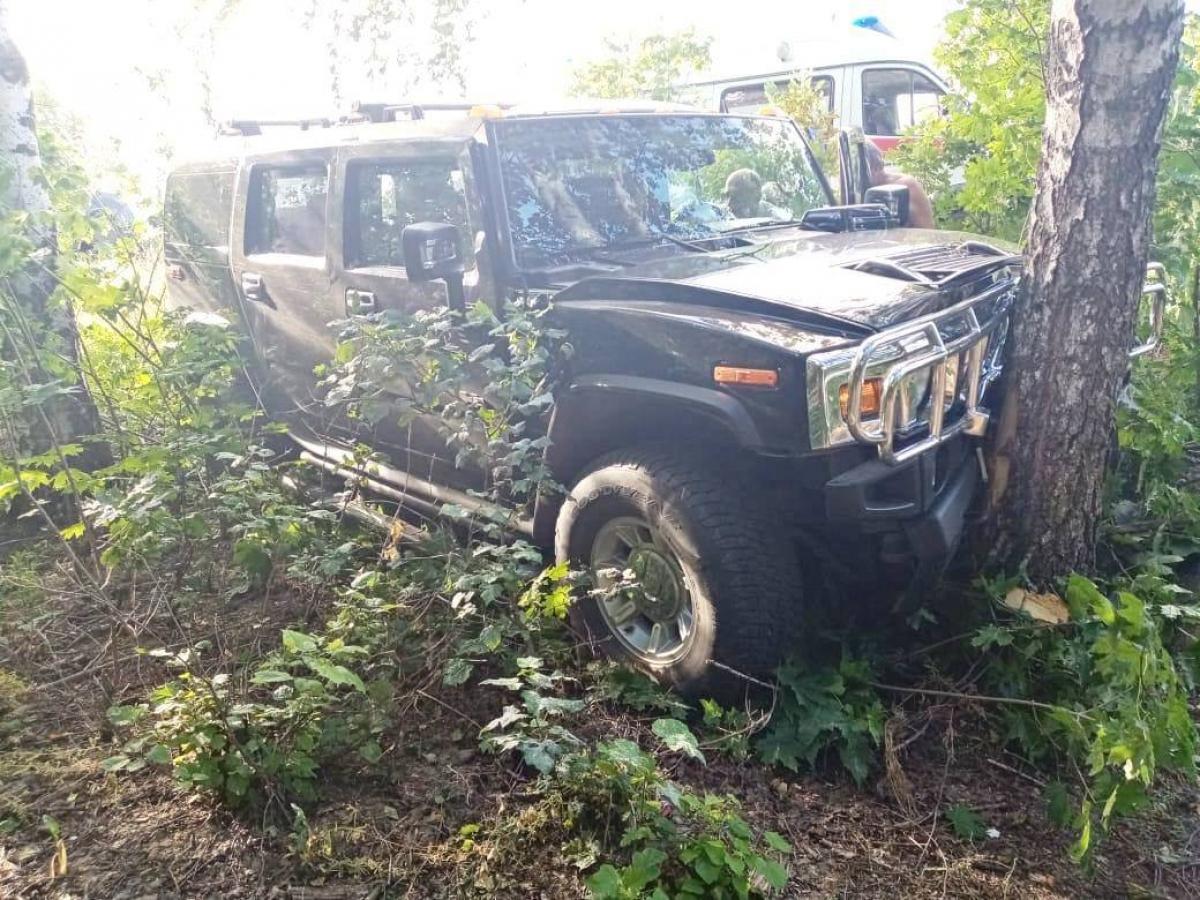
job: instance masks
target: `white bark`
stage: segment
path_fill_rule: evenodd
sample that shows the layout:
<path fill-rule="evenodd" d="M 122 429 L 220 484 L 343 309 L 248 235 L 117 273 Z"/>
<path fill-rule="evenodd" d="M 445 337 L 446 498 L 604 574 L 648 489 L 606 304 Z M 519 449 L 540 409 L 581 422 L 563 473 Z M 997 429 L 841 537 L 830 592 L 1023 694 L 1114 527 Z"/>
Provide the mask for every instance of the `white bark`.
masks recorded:
<path fill-rule="evenodd" d="M 50 199 L 47 192 L 33 175 L 40 162 L 34 122 L 32 92 L 25 63 L 9 33 L 4 8 L 0 5 L 0 165 L 5 171 L 5 178 L 0 181 L 0 210 L 22 209 L 35 214 L 43 213 L 50 208 Z"/>
<path fill-rule="evenodd" d="M 997 555 L 1010 565 L 1026 563 L 1032 576 L 1043 581 L 1092 564 L 1117 393 L 1126 373 L 1149 246 L 1157 160 L 1164 117 L 1177 63 L 1183 19 L 1183 0 L 1054 0 L 1046 69 L 1047 107 L 1042 156 L 1030 222 L 1026 271 L 1013 322 L 1004 413 L 996 424 L 993 499 L 999 503 Z"/>

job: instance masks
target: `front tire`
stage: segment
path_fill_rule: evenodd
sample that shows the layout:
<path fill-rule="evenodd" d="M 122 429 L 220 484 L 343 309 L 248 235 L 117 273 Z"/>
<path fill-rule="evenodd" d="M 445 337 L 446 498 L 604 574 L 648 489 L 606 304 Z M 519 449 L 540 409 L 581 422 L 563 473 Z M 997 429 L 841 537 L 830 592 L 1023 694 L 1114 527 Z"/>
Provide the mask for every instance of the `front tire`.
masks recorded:
<path fill-rule="evenodd" d="M 579 600 L 572 609 L 572 625 L 592 645 L 608 655 L 627 661 L 692 698 L 712 697 L 728 703 L 746 695 L 757 681 L 771 678 L 781 661 L 799 650 L 802 606 L 801 574 L 795 549 L 764 501 L 713 460 L 686 456 L 672 449 L 644 448 L 615 452 L 600 459 L 580 477 L 563 504 L 556 526 L 556 558 L 591 572 L 597 591 Z M 620 590 L 620 571 L 634 571 L 642 589 L 634 593 Z"/>

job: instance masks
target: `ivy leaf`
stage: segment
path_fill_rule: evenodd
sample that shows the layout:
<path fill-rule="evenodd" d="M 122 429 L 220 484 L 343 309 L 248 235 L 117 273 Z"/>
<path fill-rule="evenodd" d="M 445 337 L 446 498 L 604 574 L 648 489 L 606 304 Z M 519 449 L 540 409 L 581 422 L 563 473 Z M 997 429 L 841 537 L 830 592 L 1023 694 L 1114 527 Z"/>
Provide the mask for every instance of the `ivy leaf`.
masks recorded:
<path fill-rule="evenodd" d="M 680 752 L 705 764 L 705 758 L 699 747 L 697 739 L 686 724 L 676 719 L 668 718 L 656 719 L 652 725 L 652 731 L 669 751 Z"/>

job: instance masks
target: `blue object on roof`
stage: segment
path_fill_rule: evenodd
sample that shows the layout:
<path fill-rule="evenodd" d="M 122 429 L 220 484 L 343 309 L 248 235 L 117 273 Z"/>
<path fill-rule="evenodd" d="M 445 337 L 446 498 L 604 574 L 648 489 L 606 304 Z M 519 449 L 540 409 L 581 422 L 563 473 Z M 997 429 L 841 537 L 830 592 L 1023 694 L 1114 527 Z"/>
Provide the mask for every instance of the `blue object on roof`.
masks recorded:
<path fill-rule="evenodd" d="M 880 21 L 879 16 L 869 15 L 856 18 L 851 23 L 854 27 L 858 27 L 877 32 L 894 38 L 896 36 Z"/>

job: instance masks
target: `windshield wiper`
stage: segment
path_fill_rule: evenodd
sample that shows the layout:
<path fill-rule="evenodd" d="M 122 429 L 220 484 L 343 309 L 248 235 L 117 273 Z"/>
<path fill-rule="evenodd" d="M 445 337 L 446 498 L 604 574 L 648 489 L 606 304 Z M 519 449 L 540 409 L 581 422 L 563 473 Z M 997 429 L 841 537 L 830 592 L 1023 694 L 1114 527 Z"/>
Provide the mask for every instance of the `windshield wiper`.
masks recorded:
<path fill-rule="evenodd" d="M 732 229 L 722 233 L 727 234 L 735 234 L 752 231 L 783 228 L 786 227 L 807 227 L 803 221 L 798 219 L 792 219 L 788 220 L 771 220 Z"/>

